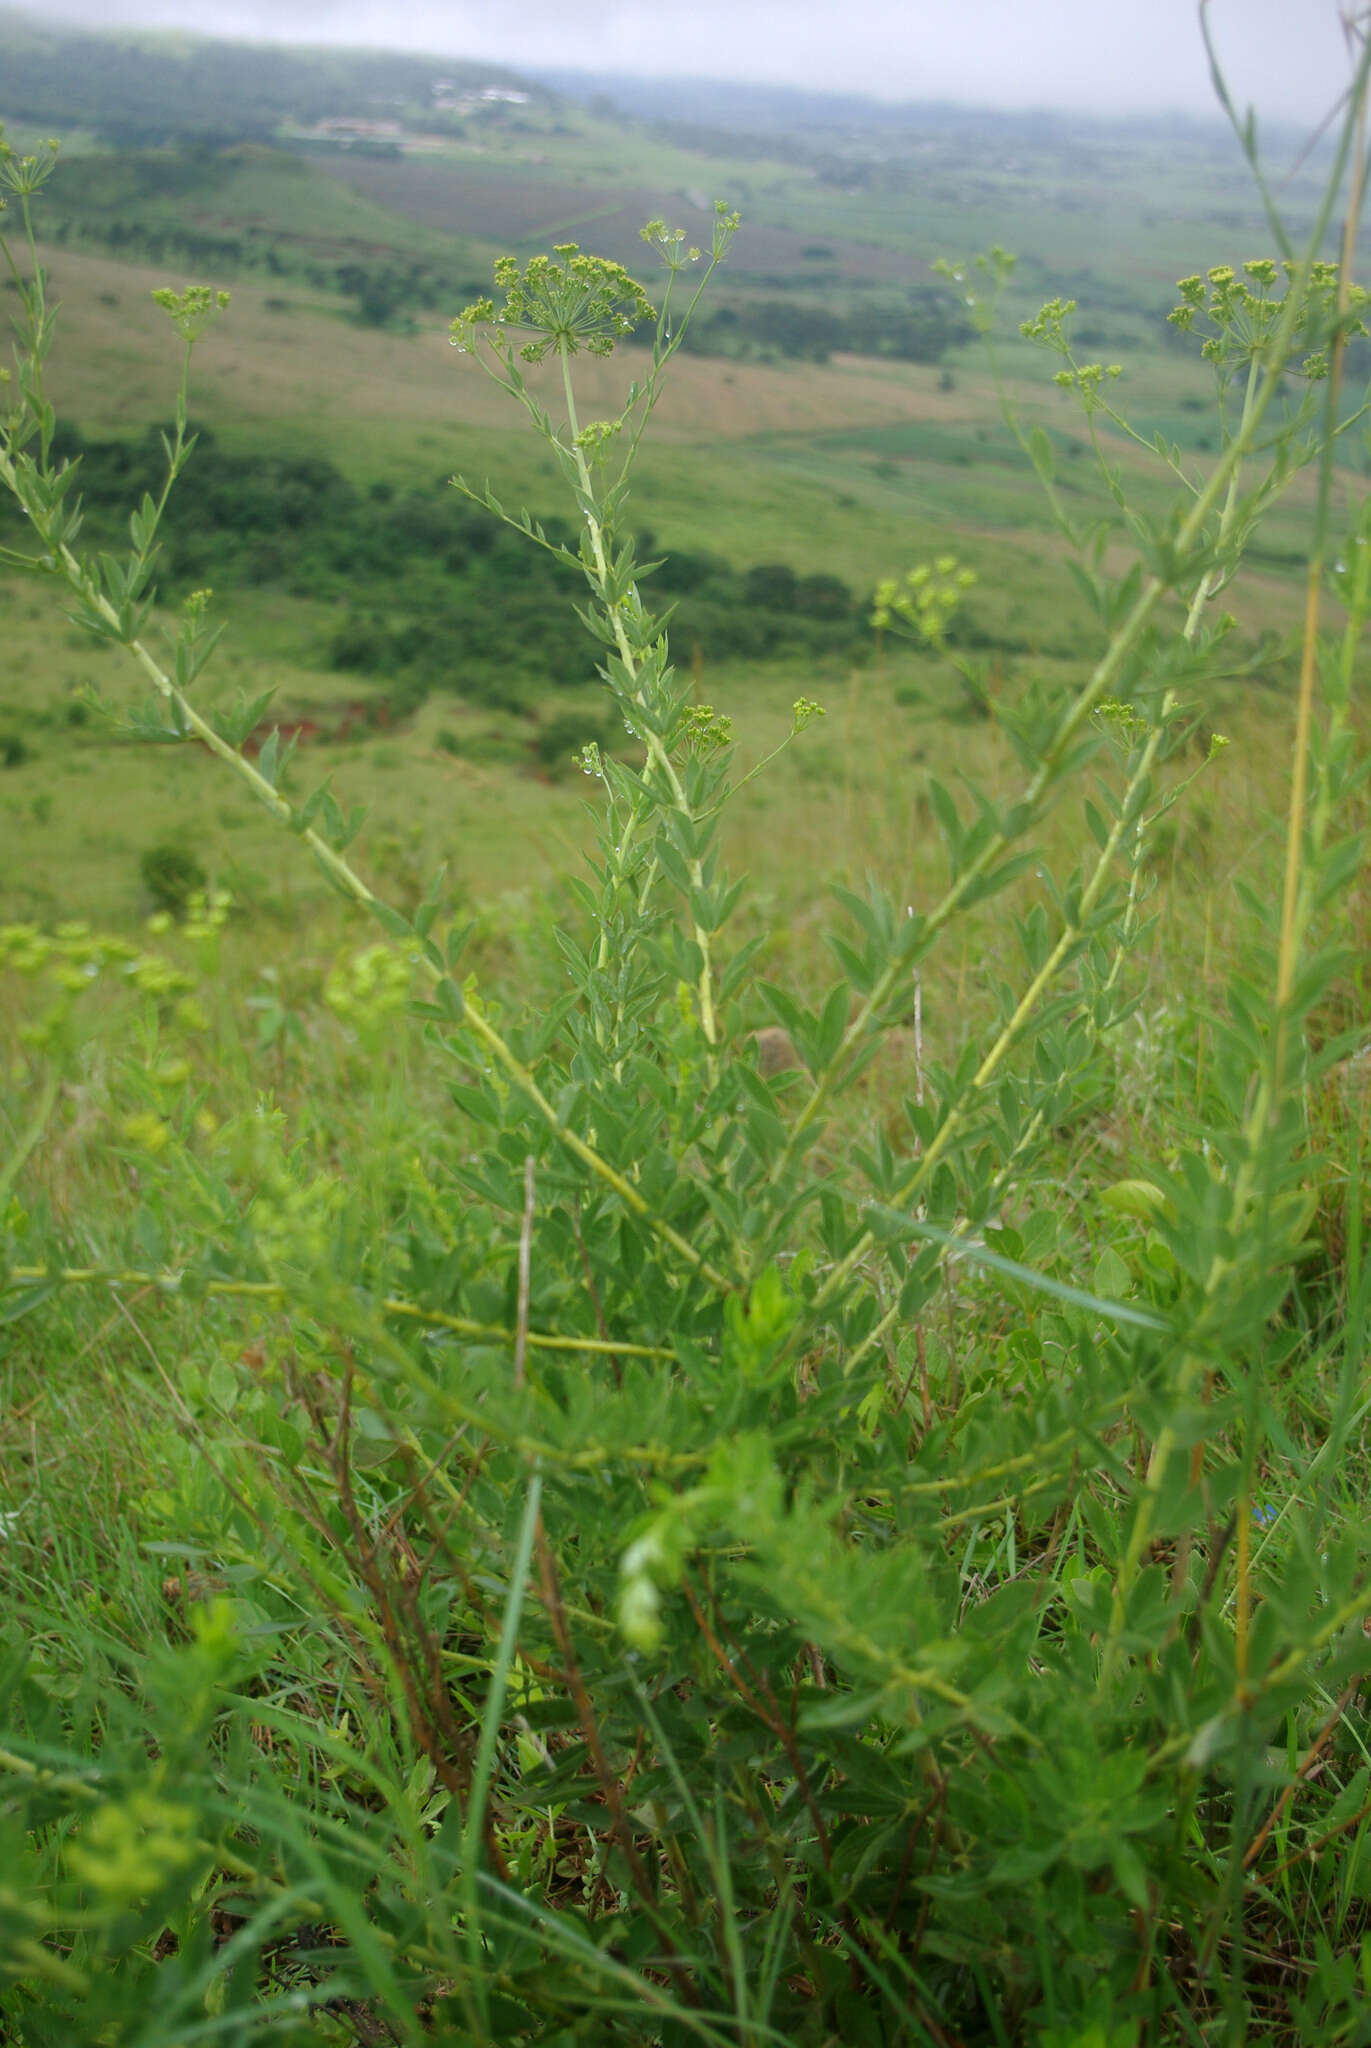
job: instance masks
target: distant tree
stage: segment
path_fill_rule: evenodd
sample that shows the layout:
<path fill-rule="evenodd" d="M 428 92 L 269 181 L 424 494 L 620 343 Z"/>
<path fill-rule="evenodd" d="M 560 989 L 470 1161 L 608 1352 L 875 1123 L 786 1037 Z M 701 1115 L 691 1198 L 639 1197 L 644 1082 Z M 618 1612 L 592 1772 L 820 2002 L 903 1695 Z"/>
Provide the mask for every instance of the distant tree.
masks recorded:
<path fill-rule="evenodd" d="M 796 612 L 807 618 L 835 620 L 849 618 L 853 607 L 852 593 L 842 580 L 829 574 L 817 573 L 800 579 L 795 583 L 793 601 Z"/>
<path fill-rule="evenodd" d="M 765 610 L 789 611 L 796 606 L 797 579 L 793 568 L 782 564 L 761 564 L 748 571 L 744 579 L 744 598 L 747 606 Z"/>
<path fill-rule="evenodd" d="M 344 296 L 355 300 L 357 317 L 362 325 L 379 328 L 385 327 L 409 302 L 409 281 L 404 274 L 388 266 L 365 266 L 355 262 L 338 266 L 336 278 L 338 289 Z"/>

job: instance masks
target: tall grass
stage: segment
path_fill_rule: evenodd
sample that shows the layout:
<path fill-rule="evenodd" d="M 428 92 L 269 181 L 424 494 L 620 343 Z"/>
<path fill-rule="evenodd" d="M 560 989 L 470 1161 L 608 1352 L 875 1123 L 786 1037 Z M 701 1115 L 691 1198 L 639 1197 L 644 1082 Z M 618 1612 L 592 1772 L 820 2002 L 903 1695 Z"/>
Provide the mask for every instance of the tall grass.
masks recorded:
<path fill-rule="evenodd" d="M 159 533 L 193 449 L 183 375 L 163 494 L 134 508 L 123 559 L 82 555 L 76 473 L 56 462 L 43 374 L 53 326 L 31 228 L 50 154 L 0 165 L 21 212 L 19 356 L 0 438 L 0 480 L 24 512 L 28 542 L 3 559 L 53 585 L 84 631 L 128 651 L 149 691 L 133 735 L 207 748 L 376 928 L 329 980 L 330 1030 L 302 1022 L 276 1098 L 251 1083 L 216 896 L 140 948 L 74 926 L 0 934 L 4 972 L 27 987 L 10 1150 L 0 1174 L 11 1387 L 46 1423 L 8 1451 L 28 1490 L 6 1507 L 0 2008 L 16 2043 L 237 2041 L 1103 2043 L 1363 2039 L 1371 1770 L 1357 1711 L 1370 1606 L 1360 1136 L 1347 1117 L 1355 980 L 1342 940 L 1359 881 L 1365 774 L 1352 691 L 1371 594 L 1371 510 L 1337 514 L 1333 455 L 1361 408 L 1342 371 L 1361 298 L 1322 251 L 1340 202 L 1354 248 L 1368 57 L 1361 56 L 1321 219 L 1291 248 L 1182 283 L 1178 325 L 1200 328 L 1215 374 L 1220 450 L 1203 472 L 1163 444 L 1175 506 L 1080 531 L 1056 494 L 1047 444 L 1024 436 L 1100 621 L 1095 667 L 1007 699 L 969 662 L 962 678 L 1018 763 L 1015 789 L 928 787 L 946 876 L 917 902 L 843 889 L 830 986 L 805 991 L 764 980 L 720 854 L 720 818 L 744 785 L 728 722 L 678 675 L 627 520 L 633 465 L 674 355 L 737 223 L 721 207 L 707 253 L 652 222 L 660 305 L 620 267 L 568 247 L 498 274 L 452 335 L 550 448 L 577 516 L 576 548 L 467 487 L 578 577 L 608 699 L 639 748 L 631 764 L 586 747 L 597 848 L 520 1000 L 490 992 L 435 880 L 414 910 L 387 903 L 351 858 L 361 821 L 327 786 L 302 791 L 282 743 L 244 754 L 265 700 L 217 705 L 203 680 L 217 637 L 199 593 L 162 652 L 151 607 Z M 1232 627 L 1216 606 L 1272 503 L 1311 462 L 1320 476 L 1281 899 L 1242 901 L 1241 969 L 1214 1008 L 1148 985 L 1159 867 Z M 929 974 L 992 915 L 1023 963 L 979 991 L 989 1017 L 950 1058 L 922 1003 Z M 939 561 L 882 590 L 883 623 L 940 649 L 962 585 Z M 580 419 L 576 370 L 648 321 L 654 345 L 615 418 Z M 1068 306 L 1030 322 L 1095 429 L 1115 380 L 1074 352 Z M 998 252 L 953 274 L 986 329 L 1009 262 Z M 197 290 L 163 298 L 188 366 L 216 302 Z M 854 1131 L 855 1085 L 881 1065 L 899 1112 Z M 823 745 L 820 707 L 800 696 L 776 747 Z M 558 366 L 555 410 L 525 379 L 529 360 Z"/>

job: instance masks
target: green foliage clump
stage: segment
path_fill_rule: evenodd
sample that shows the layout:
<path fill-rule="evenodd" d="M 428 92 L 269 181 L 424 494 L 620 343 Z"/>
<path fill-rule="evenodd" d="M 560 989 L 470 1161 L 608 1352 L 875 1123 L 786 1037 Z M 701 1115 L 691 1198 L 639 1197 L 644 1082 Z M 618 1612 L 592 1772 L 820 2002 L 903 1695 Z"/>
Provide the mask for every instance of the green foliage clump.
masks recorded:
<path fill-rule="evenodd" d="M 207 882 L 205 870 L 192 850 L 181 844 L 160 842 L 142 852 L 139 861 L 139 876 L 144 888 L 157 910 L 180 916 L 184 915 L 193 896 L 205 889 Z"/>
<path fill-rule="evenodd" d="M 188 591 L 212 578 L 217 588 L 278 586 L 299 594 L 336 598 L 344 608 L 322 651 L 328 666 L 384 683 L 395 710 L 410 709 L 432 691 L 453 691 L 475 702 L 515 709 L 550 690 L 594 681 L 594 660 L 576 619 L 573 580 L 548 552 L 528 549 L 490 510 L 456 498 L 447 479 L 379 499 L 357 487 L 325 456 L 239 456 L 220 448 L 211 430 L 195 425 L 197 488 L 163 545 L 159 565 L 167 592 Z M 675 621 L 680 638 L 708 659 L 843 656 L 862 629 L 856 597 L 839 577 L 798 575 L 786 564 L 743 569 L 720 556 L 669 554 L 656 571 L 659 588 L 678 600 Z M 167 425 L 133 441 L 91 440 L 59 427 L 52 446 L 54 460 L 79 465 L 84 513 L 91 530 L 114 539 L 122 506 L 161 491 Z M 576 539 L 572 522 L 553 516 L 541 522 L 546 534 L 564 549 Z"/>
<path fill-rule="evenodd" d="M 689 352 L 739 359 L 774 356 L 787 360 L 826 363 L 835 352 L 847 352 L 921 364 L 938 364 L 949 351 L 974 339 L 974 330 L 947 292 L 934 287 L 916 287 L 897 301 L 872 300 L 844 302 L 830 294 L 819 304 L 797 297 L 774 299 L 739 296 L 718 306 L 689 328 L 684 345 Z"/>

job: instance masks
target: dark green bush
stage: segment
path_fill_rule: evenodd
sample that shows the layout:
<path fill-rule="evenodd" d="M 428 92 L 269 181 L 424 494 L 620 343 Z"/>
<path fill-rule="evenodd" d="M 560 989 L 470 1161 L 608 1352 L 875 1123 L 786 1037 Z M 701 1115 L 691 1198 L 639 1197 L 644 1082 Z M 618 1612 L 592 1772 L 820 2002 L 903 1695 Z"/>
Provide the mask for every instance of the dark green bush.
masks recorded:
<path fill-rule="evenodd" d="M 146 849 L 139 858 L 139 874 L 144 888 L 158 910 L 168 912 L 177 917 L 184 916 L 191 897 L 206 888 L 208 879 L 205 870 L 193 852 L 182 843 L 162 842 Z"/>

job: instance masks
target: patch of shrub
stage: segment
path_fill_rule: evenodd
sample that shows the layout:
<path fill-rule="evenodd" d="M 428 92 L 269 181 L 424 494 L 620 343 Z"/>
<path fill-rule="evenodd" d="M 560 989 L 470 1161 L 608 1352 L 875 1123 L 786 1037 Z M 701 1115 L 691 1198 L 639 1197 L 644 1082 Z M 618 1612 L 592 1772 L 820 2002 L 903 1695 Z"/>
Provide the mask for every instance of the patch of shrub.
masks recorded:
<path fill-rule="evenodd" d="M 139 859 L 139 874 L 144 888 L 158 909 L 178 917 L 184 916 L 191 897 L 207 887 L 206 871 L 194 854 L 181 843 L 161 842 L 146 849 Z"/>
<path fill-rule="evenodd" d="M 574 756 L 590 742 L 604 750 L 608 745 L 607 730 L 603 720 L 590 715 L 568 712 L 553 714 L 540 720 L 534 730 L 532 741 L 532 754 L 542 771 L 557 776 L 564 776 L 572 772 Z"/>

